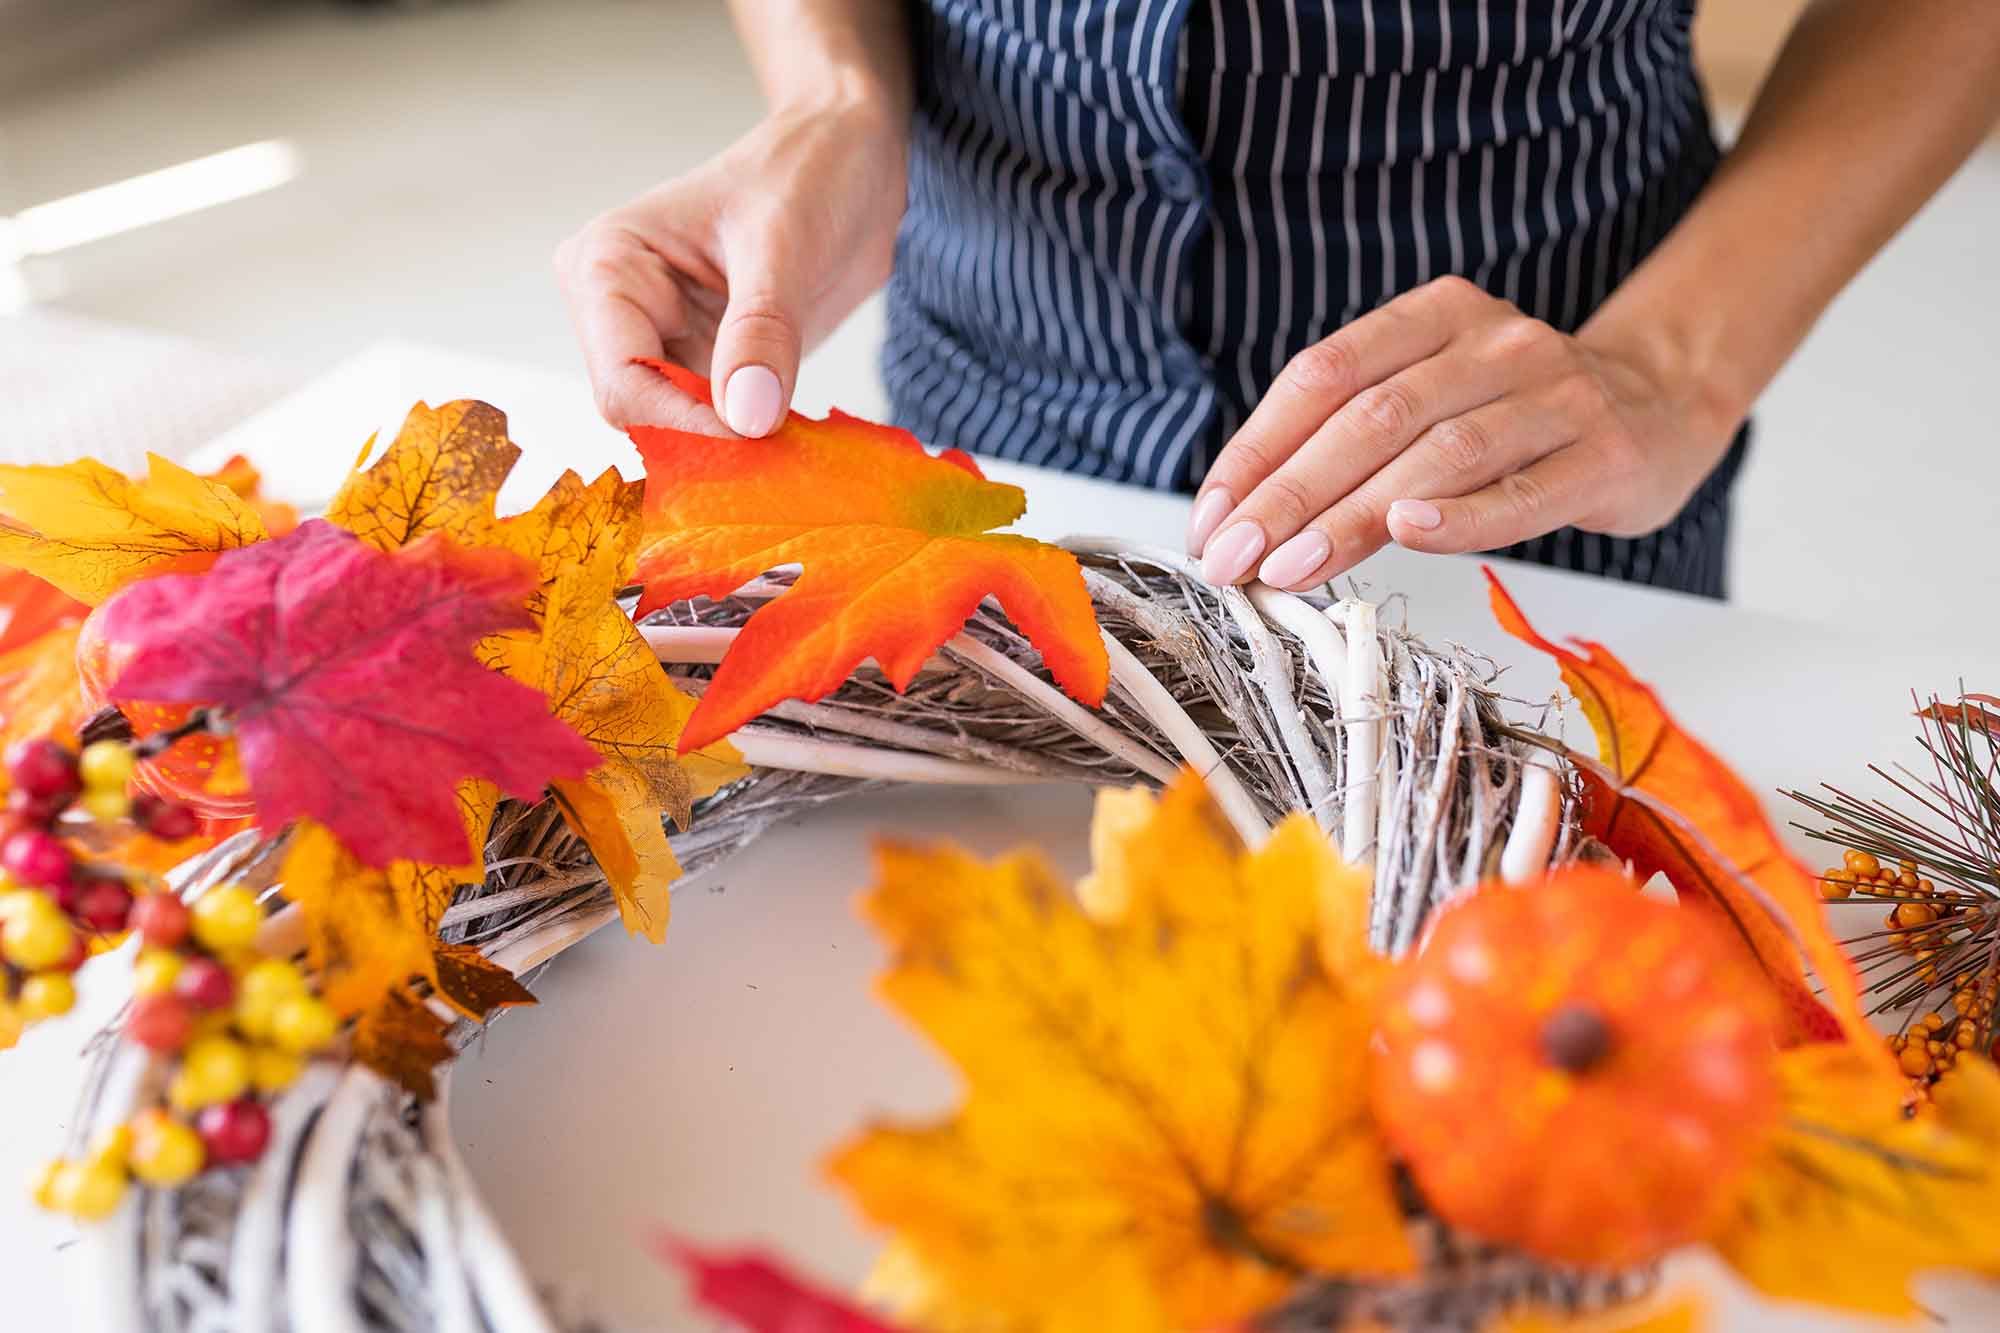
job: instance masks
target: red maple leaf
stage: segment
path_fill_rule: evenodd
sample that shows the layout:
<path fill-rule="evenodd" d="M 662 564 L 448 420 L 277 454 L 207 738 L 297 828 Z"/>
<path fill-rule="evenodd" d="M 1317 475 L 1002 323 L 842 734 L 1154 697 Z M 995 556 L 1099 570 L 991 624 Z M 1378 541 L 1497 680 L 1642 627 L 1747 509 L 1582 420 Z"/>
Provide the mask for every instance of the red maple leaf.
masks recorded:
<path fill-rule="evenodd" d="M 394 552 L 379 552 L 325 521 L 311 521 L 288 536 L 223 553 L 204 574 L 151 577 L 122 591 L 99 612 L 120 667 L 108 697 L 117 702 L 204 704 L 225 709 L 261 822 L 270 829 L 307 815 L 328 826 L 357 857 L 376 866 L 400 859 L 461 865 L 471 859 L 456 786 L 467 777 L 483 777 L 521 799 L 537 799 L 550 779 L 580 777 L 601 762 L 594 748 L 551 714 L 546 697 L 479 664 L 471 649 L 484 636 L 534 624 L 524 602 L 537 583 L 534 567 L 504 550 L 463 548 L 440 535 Z"/>
<path fill-rule="evenodd" d="M 688 1274 L 696 1302 L 750 1333 L 902 1333 L 897 1327 L 874 1318 L 839 1295 L 804 1280 L 777 1261 L 755 1252 L 719 1253 L 701 1250 L 663 1231 L 653 1240 L 656 1253 Z"/>

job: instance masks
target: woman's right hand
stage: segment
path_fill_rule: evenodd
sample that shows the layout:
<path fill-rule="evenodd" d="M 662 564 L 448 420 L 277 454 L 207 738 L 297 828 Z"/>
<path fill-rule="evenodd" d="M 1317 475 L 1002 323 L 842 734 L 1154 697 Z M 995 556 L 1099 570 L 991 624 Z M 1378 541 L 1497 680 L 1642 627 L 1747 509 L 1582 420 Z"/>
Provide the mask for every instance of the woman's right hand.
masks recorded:
<path fill-rule="evenodd" d="M 776 112 L 711 161 L 590 222 L 558 248 L 554 264 L 587 364 L 599 412 L 612 425 L 665 425 L 712 434 L 720 425 L 746 437 L 767 435 L 785 417 L 803 352 L 823 337 L 888 277 L 906 190 L 907 120 L 875 104 L 853 103 Z M 711 378 L 720 415 L 676 390 L 662 376 L 632 364 L 633 357 L 665 357 Z"/>

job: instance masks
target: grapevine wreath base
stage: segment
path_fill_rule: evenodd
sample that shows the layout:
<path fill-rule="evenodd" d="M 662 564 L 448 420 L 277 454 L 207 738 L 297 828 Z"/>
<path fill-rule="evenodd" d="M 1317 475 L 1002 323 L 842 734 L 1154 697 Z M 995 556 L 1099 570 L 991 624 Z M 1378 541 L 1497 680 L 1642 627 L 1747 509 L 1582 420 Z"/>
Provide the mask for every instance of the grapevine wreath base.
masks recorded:
<path fill-rule="evenodd" d="M 1490 663 L 1390 626 L 1374 603 L 1207 586 L 1174 554 L 1074 539 L 1112 660 L 1112 688 L 1103 710 L 1082 709 L 1047 681 L 1034 648 L 988 603 L 901 694 L 866 668 L 819 703 L 786 702 L 732 737 L 753 773 L 701 802 L 671 845 L 688 872 L 717 864 L 773 823 L 840 796 L 893 783 L 1166 783 L 1183 764 L 1201 772 L 1227 818 L 1252 841 L 1289 810 L 1309 810 L 1350 861 L 1374 864 L 1371 942 L 1385 954 L 1407 951 L 1436 903 L 1487 876 L 1526 879 L 1576 854 L 1572 797 L 1556 760 L 1503 714 Z M 93 1329 L 329 1333 L 363 1329 L 521 1332 L 580 1326 L 551 1315 L 485 1209 L 453 1146 L 446 1096 L 426 1106 L 361 1066 L 317 1066 L 275 1102 L 273 1144 L 252 1171 L 208 1173 L 180 1190 L 153 1190 L 77 1242 L 85 1288 L 103 1303 Z M 501 805 L 486 846 L 486 882 L 463 885 L 443 921 L 443 935 L 523 975 L 618 916 L 611 894 L 586 848 L 550 803 Z M 1378 1286 L 1332 1283 L 1304 1288 L 1270 1325 L 1323 1328 L 1355 1315 L 1400 1327 L 1475 1328 L 1489 1312 L 1524 1299 L 1571 1309 L 1631 1296 L 1647 1275 L 1579 1277 L 1457 1236 L 1425 1220 L 1421 1276 Z M 722 600 L 675 603 L 641 625 L 662 663 L 688 693 L 699 693 L 738 627 L 787 582 L 775 577 Z M 145 1055 L 106 1037 L 93 1044 L 76 1137 L 123 1120 L 144 1090 Z M 182 867 L 178 887 L 190 898 L 227 879 L 265 887 L 279 874 L 281 846 L 247 831 Z M 297 925 L 291 910 L 268 921 L 265 942 L 283 952 Z"/>

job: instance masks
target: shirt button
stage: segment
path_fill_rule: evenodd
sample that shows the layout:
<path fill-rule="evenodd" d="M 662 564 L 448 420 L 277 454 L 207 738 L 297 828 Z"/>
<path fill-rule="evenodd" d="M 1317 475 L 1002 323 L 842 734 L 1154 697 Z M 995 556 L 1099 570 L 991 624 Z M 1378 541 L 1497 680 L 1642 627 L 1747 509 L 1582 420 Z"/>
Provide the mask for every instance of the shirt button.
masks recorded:
<path fill-rule="evenodd" d="M 1184 201 L 1196 199 L 1202 192 L 1202 181 L 1199 172 L 1180 157 L 1171 153 L 1163 152 L 1155 155 L 1148 161 L 1148 171 L 1156 187 L 1169 198 Z"/>

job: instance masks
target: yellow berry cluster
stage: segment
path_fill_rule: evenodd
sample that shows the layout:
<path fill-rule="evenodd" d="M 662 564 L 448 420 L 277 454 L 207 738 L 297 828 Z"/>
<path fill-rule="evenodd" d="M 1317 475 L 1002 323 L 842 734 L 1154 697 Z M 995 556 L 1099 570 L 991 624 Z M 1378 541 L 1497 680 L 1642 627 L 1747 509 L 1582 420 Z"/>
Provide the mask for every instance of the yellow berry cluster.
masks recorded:
<path fill-rule="evenodd" d="M 124 1027 L 125 1038 L 173 1060 L 163 1106 L 147 1107 L 79 1160 L 50 1163 L 35 1193 L 42 1205 L 87 1220 L 101 1217 L 117 1207 L 131 1178 L 160 1189 L 178 1186 L 208 1167 L 248 1164 L 261 1156 L 271 1135 L 266 1099 L 296 1081 L 307 1059 L 335 1041 L 338 1025 L 333 1011 L 310 991 L 306 978 L 291 960 L 257 956 L 252 946 L 263 914 L 254 894 L 241 885 L 223 885 L 205 894 L 190 908 L 165 893 L 141 899 L 133 924 L 145 944 L 135 964 L 135 997 Z"/>
<path fill-rule="evenodd" d="M 141 939 L 123 1037 L 168 1062 L 165 1105 L 150 1106 L 91 1144 L 85 1156 L 49 1163 L 35 1187 L 41 1205 L 89 1221 L 116 1210 L 133 1179 L 160 1188 L 176 1187 L 210 1166 L 242 1165 L 261 1157 L 271 1133 L 266 1098 L 294 1082 L 308 1058 L 334 1043 L 338 1021 L 293 962 L 260 956 L 255 945 L 265 915 L 254 891 L 236 883 L 212 888 L 190 905 L 160 884 L 128 882 L 120 870 L 79 858 L 65 837 L 78 811 L 97 823 L 126 820 L 167 841 L 195 833 L 199 818 L 187 806 L 149 794 L 129 795 L 140 755 L 123 741 L 97 741 L 75 753 L 51 739 L 18 743 L 5 755 L 7 827 L 0 829 L 0 1047 L 10 1044 L 24 1024 L 66 1012 L 76 1003 L 72 974 L 95 948 L 109 947 L 130 931 Z"/>
<path fill-rule="evenodd" d="M 89 955 L 87 942 L 48 894 L 18 888 L 0 874 L 0 984 L 0 1050 L 15 1044 L 25 1026 L 70 1012 L 77 998 L 72 974 Z"/>
<path fill-rule="evenodd" d="M 128 928 L 134 901 L 133 886 L 120 868 L 79 858 L 65 839 L 66 816 L 78 810 L 97 821 L 130 819 L 151 834 L 177 838 L 193 832 L 199 819 L 184 805 L 148 795 L 135 800 L 126 794 L 138 761 L 132 746 L 113 740 L 96 741 L 77 754 L 56 741 L 40 738 L 18 742 L 5 753 L 5 809 L 0 814 L 0 1050 L 12 1045 L 26 1026 L 70 1012 L 77 1000 L 73 975 L 92 954 L 114 946 Z"/>

